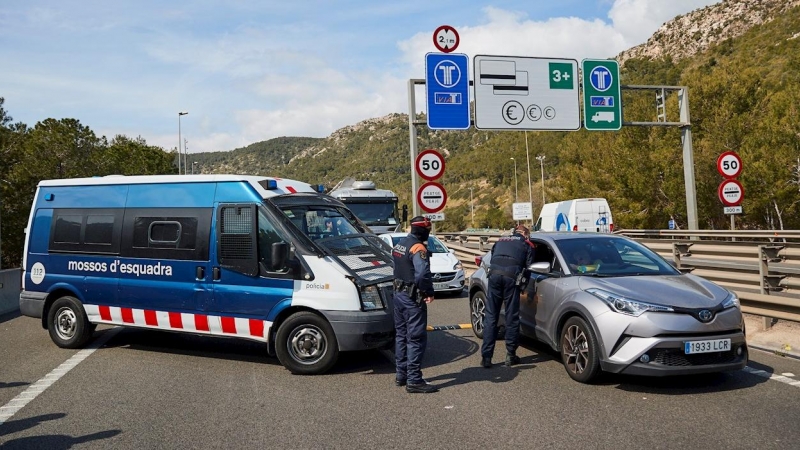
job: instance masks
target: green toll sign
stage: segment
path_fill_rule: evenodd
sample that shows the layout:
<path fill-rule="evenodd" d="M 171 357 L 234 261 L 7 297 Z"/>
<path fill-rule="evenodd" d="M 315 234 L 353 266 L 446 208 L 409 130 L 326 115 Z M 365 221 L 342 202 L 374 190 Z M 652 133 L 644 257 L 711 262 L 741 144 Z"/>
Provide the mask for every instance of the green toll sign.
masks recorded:
<path fill-rule="evenodd" d="M 582 61 L 583 101 L 584 112 L 583 116 L 584 128 L 588 130 L 620 130 L 622 125 L 621 87 L 619 77 L 619 64 L 614 60 L 591 60 L 587 59 Z"/>
<path fill-rule="evenodd" d="M 575 85 L 573 70 L 573 65 L 568 63 L 557 63 L 551 62 L 549 65 L 549 85 L 550 89 L 574 89 Z"/>

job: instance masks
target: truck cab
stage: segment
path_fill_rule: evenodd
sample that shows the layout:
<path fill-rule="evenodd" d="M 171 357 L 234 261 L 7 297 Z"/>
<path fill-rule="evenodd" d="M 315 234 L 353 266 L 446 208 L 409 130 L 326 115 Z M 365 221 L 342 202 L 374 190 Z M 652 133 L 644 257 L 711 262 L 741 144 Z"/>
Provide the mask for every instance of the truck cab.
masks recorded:
<path fill-rule="evenodd" d="M 328 194 L 345 204 L 350 210 L 376 234 L 390 233 L 400 231 L 402 225 L 398 215 L 398 196 L 390 190 L 378 189 L 373 181 L 357 181 L 348 177 Z"/>

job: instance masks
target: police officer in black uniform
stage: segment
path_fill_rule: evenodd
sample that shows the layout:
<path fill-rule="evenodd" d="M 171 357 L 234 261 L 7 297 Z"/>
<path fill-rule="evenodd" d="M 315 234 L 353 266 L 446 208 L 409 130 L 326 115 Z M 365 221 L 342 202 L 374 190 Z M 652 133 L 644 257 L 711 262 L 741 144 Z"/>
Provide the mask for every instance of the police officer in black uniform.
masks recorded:
<path fill-rule="evenodd" d="M 438 391 L 436 387 L 427 383 L 422 377 L 421 362 L 427 345 L 427 304 L 434 300 L 434 292 L 427 250 L 427 243 L 431 228 L 431 220 L 422 216 L 411 218 L 411 233 L 397 244 L 393 249 L 392 254 L 394 261 L 394 316 L 396 336 L 396 386 L 406 386 L 406 391 L 410 393 L 430 393 Z"/>
<path fill-rule="evenodd" d="M 501 238 L 493 247 L 491 253 L 488 281 L 488 296 L 484 321 L 483 343 L 481 349 L 482 358 L 481 365 L 486 368 L 491 368 L 496 339 L 498 319 L 501 306 L 505 304 L 505 324 L 506 328 L 505 341 L 507 354 L 504 362 L 507 367 L 521 362 L 515 351 L 518 347 L 520 291 L 526 275 L 525 270 L 533 262 L 534 254 L 532 245 L 528 242 L 529 234 L 528 228 L 522 225 L 518 225 L 511 236 Z"/>

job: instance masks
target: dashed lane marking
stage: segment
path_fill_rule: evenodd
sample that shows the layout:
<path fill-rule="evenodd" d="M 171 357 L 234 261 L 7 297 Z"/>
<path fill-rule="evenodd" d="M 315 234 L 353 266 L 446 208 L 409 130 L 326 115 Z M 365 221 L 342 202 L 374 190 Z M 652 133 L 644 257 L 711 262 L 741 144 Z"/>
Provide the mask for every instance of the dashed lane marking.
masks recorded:
<path fill-rule="evenodd" d="M 758 369 L 755 369 L 749 366 L 747 366 L 742 370 L 748 373 L 765 378 L 772 380 L 778 381 L 782 383 L 787 384 L 791 386 L 800 387 L 800 381 L 793 379 L 783 375 L 780 375 Z"/>
<path fill-rule="evenodd" d="M 93 342 L 86 348 L 78 352 L 38 381 L 33 384 L 0 408 L 0 426 L 4 423 L 63 376 L 98 349 L 102 347 L 106 342 L 119 332 L 123 328 L 113 328 L 105 332 L 100 338 Z"/>

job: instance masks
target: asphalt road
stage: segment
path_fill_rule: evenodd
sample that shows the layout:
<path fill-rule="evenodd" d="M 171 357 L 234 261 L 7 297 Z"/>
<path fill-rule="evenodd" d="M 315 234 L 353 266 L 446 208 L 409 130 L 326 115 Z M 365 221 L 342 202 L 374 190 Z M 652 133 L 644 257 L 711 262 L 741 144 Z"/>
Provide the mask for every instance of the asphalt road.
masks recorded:
<path fill-rule="evenodd" d="M 394 367 L 382 352 L 346 353 L 331 373 L 323 376 L 293 376 L 254 342 L 129 329 L 106 329 L 97 331 L 94 338 L 110 340 L 40 392 L 0 426 L 0 448 L 105 448 L 340 448 L 702 448 L 706 449 L 793 448 L 800 442 L 800 382 L 800 361 L 753 350 L 748 372 L 665 379 L 607 376 L 593 386 L 573 382 L 551 352 L 535 342 L 525 341 L 519 352 L 523 364 L 509 369 L 499 365 L 489 370 L 479 367 L 479 343 L 469 330 L 430 332 L 424 375 L 442 391 L 431 395 L 409 394 L 394 385 Z M 78 351 L 57 349 L 35 318 L 0 316 L 0 414 L 21 394 L 71 357 L 83 357 Z M 430 307 L 430 325 L 469 323 L 467 299 L 439 297 Z M 505 348 L 499 343 L 494 361 L 500 362 Z"/>

